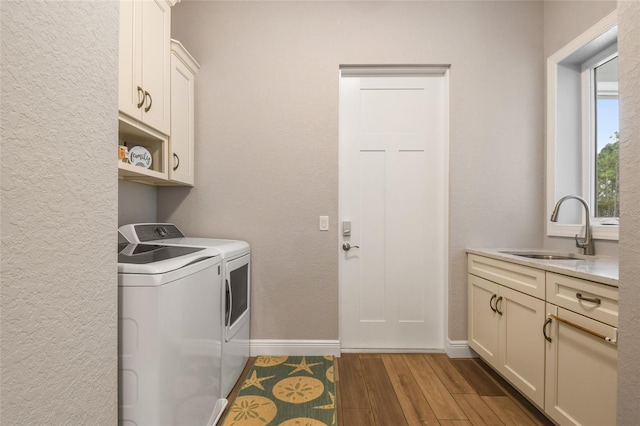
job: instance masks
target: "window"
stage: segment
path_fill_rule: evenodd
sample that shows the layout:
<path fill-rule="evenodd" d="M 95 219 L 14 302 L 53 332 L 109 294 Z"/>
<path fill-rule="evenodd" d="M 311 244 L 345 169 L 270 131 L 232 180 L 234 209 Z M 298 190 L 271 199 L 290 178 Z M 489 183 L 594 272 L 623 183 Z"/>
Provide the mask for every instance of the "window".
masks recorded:
<path fill-rule="evenodd" d="M 549 218 L 557 200 L 566 195 L 578 195 L 583 197 L 591 207 L 591 218 L 594 238 L 618 240 L 619 193 L 618 186 L 618 124 L 617 31 L 615 11 L 549 58 L 547 62 L 547 218 Z M 547 234 L 553 236 L 572 236 L 582 233 L 585 221 L 583 207 L 577 201 L 563 204 L 557 224 L 547 221 Z"/>
<path fill-rule="evenodd" d="M 618 159 L 619 119 L 618 80 L 618 59 L 617 52 L 611 53 L 606 50 L 603 54 L 604 58 L 586 65 L 584 69 L 591 113 L 589 122 L 590 126 L 589 138 L 587 142 L 594 160 L 594 167 L 589 168 L 589 179 L 592 184 L 591 191 L 594 202 L 594 218 L 603 223 L 618 224 L 617 220 L 619 216 L 619 163 Z"/>

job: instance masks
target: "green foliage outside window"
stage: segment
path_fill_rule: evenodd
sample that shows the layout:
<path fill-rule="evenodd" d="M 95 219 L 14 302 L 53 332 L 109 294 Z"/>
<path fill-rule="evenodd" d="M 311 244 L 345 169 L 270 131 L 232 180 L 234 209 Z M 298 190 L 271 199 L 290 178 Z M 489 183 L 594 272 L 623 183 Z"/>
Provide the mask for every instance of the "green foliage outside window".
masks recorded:
<path fill-rule="evenodd" d="M 596 169 L 597 173 L 596 180 L 596 194 L 597 200 L 596 217 L 619 217 L 620 213 L 619 194 L 619 160 L 619 132 L 615 132 L 610 138 L 614 141 L 601 149 L 597 156 L 597 162 Z"/>

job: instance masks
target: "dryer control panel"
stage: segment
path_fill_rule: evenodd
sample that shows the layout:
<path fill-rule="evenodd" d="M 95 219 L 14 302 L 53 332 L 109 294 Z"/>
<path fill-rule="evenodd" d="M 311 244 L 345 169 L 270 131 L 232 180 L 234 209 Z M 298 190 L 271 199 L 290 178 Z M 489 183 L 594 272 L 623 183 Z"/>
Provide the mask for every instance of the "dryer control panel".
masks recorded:
<path fill-rule="evenodd" d="M 145 224 L 125 225 L 118 230 L 132 243 L 143 243 L 149 241 L 154 241 L 173 238 L 182 238 L 185 236 L 174 224 L 166 223 L 147 223 Z"/>

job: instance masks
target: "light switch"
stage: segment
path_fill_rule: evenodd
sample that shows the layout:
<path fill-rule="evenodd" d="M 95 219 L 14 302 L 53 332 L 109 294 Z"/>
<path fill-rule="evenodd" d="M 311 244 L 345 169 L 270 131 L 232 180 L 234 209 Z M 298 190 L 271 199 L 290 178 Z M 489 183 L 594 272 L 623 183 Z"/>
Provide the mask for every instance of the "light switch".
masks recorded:
<path fill-rule="evenodd" d="M 319 230 L 324 231 L 328 231 L 329 229 L 329 217 L 327 216 L 320 216 L 319 219 Z"/>

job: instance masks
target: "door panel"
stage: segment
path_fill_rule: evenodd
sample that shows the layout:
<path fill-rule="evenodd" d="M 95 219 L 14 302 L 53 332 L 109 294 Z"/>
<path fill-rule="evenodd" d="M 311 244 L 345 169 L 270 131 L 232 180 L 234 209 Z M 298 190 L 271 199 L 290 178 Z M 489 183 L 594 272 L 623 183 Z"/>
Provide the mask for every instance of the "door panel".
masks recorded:
<path fill-rule="evenodd" d="M 341 252 L 340 263 L 341 289 L 341 337 L 343 348 L 362 349 L 442 349 L 444 345 L 444 311 L 446 280 L 447 202 L 446 74 L 428 76 L 341 77 L 340 95 L 340 219 L 352 221 L 352 233 L 340 240 L 357 247 Z"/>
<path fill-rule="evenodd" d="M 545 319 L 545 302 L 543 301 L 502 286 L 499 293 L 502 298 L 500 305 L 500 310 L 503 314 L 500 322 L 502 350 L 500 372 L 515 385 L 522 392 L 540 407 L 544 407 L 544 385 L 545 363 L 544 340 L 542 329 Z"/>
<path fill-rule="evenodd" d="M 570 325 L 553 320 L 550 330 L 551 342 L 547 342 L 546 359 L 547 366 L 546 373 L 545 410 L 554 421 L 561 425 L 616 425 L 617 369 L 618 349 L 616 345 L 604 341 Z M 614 338 L 617 334 L 616 328 L 547 303 L 547 311 L 584 328 Z"/>
<path fill-rule="evenodd" d="M 396 251 L 403 254 L 398 257 L 397 277 L 399 312 L 399 322 L 425 321 L 424 303 L 426 290 L 420 283 L 428 282 L 427 272 L 423 265 L 425 255 L 428 255 L 424 232 L 417 231 L 414 226 L 427 219 L 426 196 L 427 191 L 426 178 L 424 171 L 425 157 L 424 151 L 417 152 L 398 152 L 397 157 L 397 183 L 395 197 L 396 210 L 394 216 L 398 219 L 396 225 Z"/>
<path fill-rule="evenodd" d="M 468 298 L 469 302 L 468 337 L 469 346 L 477 352 L 488 362 L 493 366 L 497 366 L 498 359 L 499 339 L 499 314 L 496 312 L 494 303 L 496 302 L 499 289 L 497 284 L 472 275 L 468 275 Z"/>
<path fill-rule="evenodd" d="M 385 317 L 384 307 L 385 293 L 385 250 L 386 242 L 384 234 L 375 232 L 375 230 L 384 228 L 385 218 L 385 194 L 384 189 L 386 156 L 384 152 L 374 151 L 363 151 L 361 159 L 360 179 L 362 196 L 361 200 L 362 212 L 360 217 L 362 229 L 360 241 L 360 245 L 365 248 L 366 256 L 362 256 L 362 275 L 359 283 L 360 289 L 360 319 L 364 321 L 384 321 Z"/>
<path fill-rule="evenodd" d="M 140 101 L 137 87 L 142 84 L 141 69 L 141 31 L 137 28 L 140 24 L 141 3 L 139 1 L 127 0 L 120 1 L 120 20 L 119 27 L 120 31 L 119 40 L 119 110 L 137 119 L 141 118 L 140 110 L 136 104 Z"/>
<path fill-rule="evenodd" d="M 142 65 L 142 81 L 143 89 L 148 92 L 151 98 L 151 106 L 143 115 L 143 122 L 166 134 L 170 133 L 170 115 L 169 111 L 170 105 L 170 32 L 171 12 L 169 4 L 165 0 L 142 1 L 143 22 L 142 41 L 143 60 Z M 148 100 L 144 107 L 150 106 Z"/>

